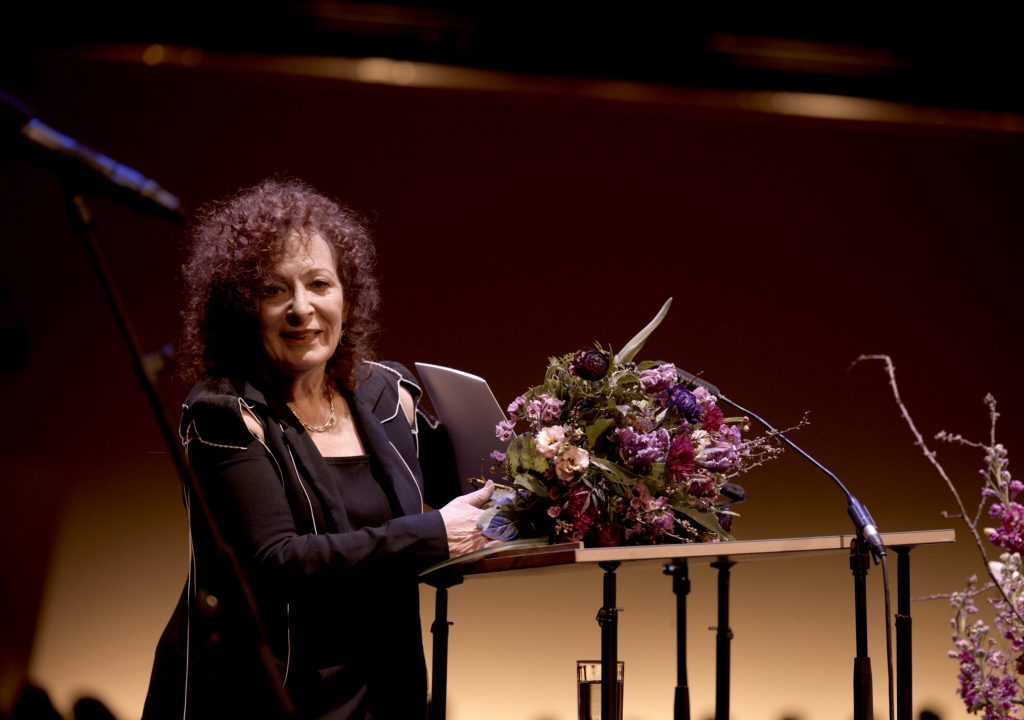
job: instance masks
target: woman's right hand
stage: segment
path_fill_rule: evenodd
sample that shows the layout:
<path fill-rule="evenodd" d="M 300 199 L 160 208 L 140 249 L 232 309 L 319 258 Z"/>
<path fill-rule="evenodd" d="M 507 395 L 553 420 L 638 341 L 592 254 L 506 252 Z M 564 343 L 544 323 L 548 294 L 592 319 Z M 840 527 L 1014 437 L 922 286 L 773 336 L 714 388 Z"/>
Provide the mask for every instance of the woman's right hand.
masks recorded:
<path fill-rule="evenodd" d="M 494 490 L 493 482 L 489 480 L 482 488 L 471 493 L 457 497 L 439 510 L 445 526 L 450 557 L 480 549 L 491 541 L 480 532 L 476 522 L 483 511 L 482 507 L 490 498 Z"/>

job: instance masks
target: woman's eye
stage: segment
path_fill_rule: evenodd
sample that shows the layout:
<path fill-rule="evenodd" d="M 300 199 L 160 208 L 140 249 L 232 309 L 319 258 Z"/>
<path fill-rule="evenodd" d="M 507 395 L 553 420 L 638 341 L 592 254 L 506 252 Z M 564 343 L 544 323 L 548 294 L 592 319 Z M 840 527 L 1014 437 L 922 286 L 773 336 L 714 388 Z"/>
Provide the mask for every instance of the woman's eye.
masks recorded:
<path fill-rule="evenodd" d="M 321 279 L 317 279 L 312 282 L 311 285 L 314 288 L 320 290 L 330 287 L 330 283 L 328 281 Z"/>
<path fill-rule="evenodd" d="M 262 288 L 262 296 L 265 298 L 271 298 L 276 297 L 283 292 L 281 288 L 273 285 L 269 285 Z"/>

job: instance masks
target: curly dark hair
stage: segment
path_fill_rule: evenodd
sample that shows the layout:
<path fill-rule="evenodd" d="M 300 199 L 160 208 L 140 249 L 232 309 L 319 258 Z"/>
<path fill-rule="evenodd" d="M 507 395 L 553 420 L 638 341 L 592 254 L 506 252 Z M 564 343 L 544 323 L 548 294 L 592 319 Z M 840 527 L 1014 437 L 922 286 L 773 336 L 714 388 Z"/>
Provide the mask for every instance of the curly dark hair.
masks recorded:
<path fill-rule="evenodd" d="M 317 233 L 332 248 L 345 296 L 347 315 L 345 331 L 348 341 L 340 344 L 327 365 L 328 378 L 351 388 L 356 384 L 356 368 L 371 355 L 371 341 L 378 329 L 376 318 L 381 298 L 374 271 L 376 252 L 365 226 L 352 211 L 295 178 L 271 178 L 222 199 L 205 204 L 196 211 L 189 229 L 190 249 L 183 271 L 186 290 L 182 338 L 177 356 L 182 377 L 194 381 L 204 374 L 218 375 L 261 383 L 274 376 L 263 349 L 258 316 L 258 301 L 271 269 L 279 259 L 286 239 L 296 232 L 306 237 Z"/>

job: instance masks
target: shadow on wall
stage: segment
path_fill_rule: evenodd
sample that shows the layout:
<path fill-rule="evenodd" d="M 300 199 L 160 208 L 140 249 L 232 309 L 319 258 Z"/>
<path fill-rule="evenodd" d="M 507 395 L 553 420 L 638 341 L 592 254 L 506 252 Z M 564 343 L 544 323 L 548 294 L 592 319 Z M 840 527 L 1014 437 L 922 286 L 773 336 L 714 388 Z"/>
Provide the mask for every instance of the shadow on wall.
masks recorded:
<path fill-rule="evenodd" d="M 22 690 L 14 706 L 13 712 L 7 720 L 64 720 L 63 716 L 54 707 L 47 692 L 41 688 L 28 684 Z M 117 720 L 110 711 L 100 700 L 90 697 L 83 697 L 74 702 L 72 720 Z M 918 716 L 920 720 L 942 720 L 938 714 L 929 709 L 923 709 Z M 802 720 L 798 716 L 784 716 L 779 720 Z M 535 720 L 554 720 L 554 718 L 541 716 Z M 711 716 L 704 720 L 715 720 Z"/>
<path fill-rule="evenodd" d="M 20 693 L 14 705 L 9 720 L 64 720 L 63 716 L 55 709 L 47 692 L 41 688 L 27 683 Z M 73 708 L 73 714 L 70 720 L 117 720 L 104 704 L 96 698 L 88 697 L 82 697 L 75 701 Z"/>

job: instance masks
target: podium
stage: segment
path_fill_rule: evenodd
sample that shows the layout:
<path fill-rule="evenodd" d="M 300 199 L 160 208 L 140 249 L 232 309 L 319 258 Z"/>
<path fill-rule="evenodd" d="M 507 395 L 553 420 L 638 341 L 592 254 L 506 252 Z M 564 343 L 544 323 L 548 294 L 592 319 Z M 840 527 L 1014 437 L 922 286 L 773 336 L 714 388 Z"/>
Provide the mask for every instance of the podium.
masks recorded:
<path fill-rule="evenodd" d="M 690 590 L 688 563 L 692 560 L 706 560 L 718 571 L 718 616 L 716 640 L 716 720 L 729 720 L 729 644 L 733 636 L 729 625 L 729 580 L 733 567 L 742 562 L 781 556 L 849 553 L 858 596 L 856 613 L 863 613 L 863 583 L 868 567 L 865 548 L 858 546 L 856 535 L 847 535 L 668 545 L 586 548 L 577 543 L 510 549 L 479 559 L 446 567 L 425 575 L 422 580 L 436 589 L 435 619 L 432 625 L 433 649 L 431 720 L 442 720 L 446 713 L 448 635 L 447 594 L 450 588 L 475 575 L 572 565 L 588 565 L 603 570 L 603 597 L 597 618 L 600 626 L 602 677 L 614 677 L 618 658 L 617 645 L 616 569 L 623 563 L 660 563 L 665 574 L 672 576 L 677 608 L 677 682 L 674 707 L 674 720 L 690 720 L 689 695 L 686 679 L 686 598 Z M 910 592 L 910 552 L 918 546 L 955 542 L 955 532 L 950 529 L 885 533 L 881 534 L 887 549 L 897 555 L 896 667 L 897 679 L 897 720 L 912 720 L 912 676 Z M 614 682 L 602 686 L 602 704 L 612 718 L 617 702 Z M 862 619 L 858 617 L 858 652 L 866 642 L 866 630 L 861 633 Z M 870 706 L 864 712 L 864 717 L 870 717 Z"/>

